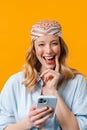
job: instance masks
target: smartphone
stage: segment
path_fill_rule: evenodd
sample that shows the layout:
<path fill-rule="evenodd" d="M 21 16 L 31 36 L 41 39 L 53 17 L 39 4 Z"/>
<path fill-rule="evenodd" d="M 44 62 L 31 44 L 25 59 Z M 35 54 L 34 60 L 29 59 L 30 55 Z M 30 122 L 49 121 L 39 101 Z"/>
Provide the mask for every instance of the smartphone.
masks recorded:
<path fill-rule="evenodd" d="M 58 99 L 54 96 L 39 96 L 37 102 L 37 108 L 45 107 L 45 106 L 53 108 L 55 111 L 57 100 Z"/>

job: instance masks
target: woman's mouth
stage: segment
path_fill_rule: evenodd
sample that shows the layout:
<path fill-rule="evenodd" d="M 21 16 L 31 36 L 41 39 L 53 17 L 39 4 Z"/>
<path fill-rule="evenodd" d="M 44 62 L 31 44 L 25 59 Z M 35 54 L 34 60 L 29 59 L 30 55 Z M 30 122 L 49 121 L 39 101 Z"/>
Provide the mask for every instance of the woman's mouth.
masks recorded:
<path fill-rule="evenodd" d="M 55 56 L 43 56 L 43 58 L 47 64 L 51 64 L 55 63 Z"/>

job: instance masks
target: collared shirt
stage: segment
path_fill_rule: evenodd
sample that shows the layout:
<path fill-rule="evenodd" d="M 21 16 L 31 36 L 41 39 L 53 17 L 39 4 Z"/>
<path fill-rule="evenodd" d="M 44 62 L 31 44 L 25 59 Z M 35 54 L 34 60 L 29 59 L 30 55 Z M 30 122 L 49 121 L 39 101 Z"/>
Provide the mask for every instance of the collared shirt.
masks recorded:
<path fill-rule="evenodd" d="M 13 75 L 9 78 L 5 84 L 5 85 L 2 90 L 1 95 L 0 110 L 1 108 L 0 115 L 0 130 L 2 130 L 10 124 L 12 124 L 16 123 L 24 118 L 29 114 L 29 110 L 31 106 L 37 103 L 37 99 L 40 94 L 41 96 L 42 85 L 43 87 L 43 82 L 39 77 L 38 83 L 36 88 L 33 92 L 29 93 L 26 88 L 23 84 L 24 79 L 23 72 L 20 72 Z M 58 91 L 66 104 L 70 110 L 71 111 L 73 112 L 77 119 L 79 126 L 80 130 L 87 130 L 87 90 L 86 81 L 85 81 L 83 76 L 81 75 L 77 75 L 75 78 L 68 81 L 61 86 Z M 46 130 L 61 130 L 58 120 L 56 118 L 55 113 L 53 116 L 46 121 L 44 128 Z"/>

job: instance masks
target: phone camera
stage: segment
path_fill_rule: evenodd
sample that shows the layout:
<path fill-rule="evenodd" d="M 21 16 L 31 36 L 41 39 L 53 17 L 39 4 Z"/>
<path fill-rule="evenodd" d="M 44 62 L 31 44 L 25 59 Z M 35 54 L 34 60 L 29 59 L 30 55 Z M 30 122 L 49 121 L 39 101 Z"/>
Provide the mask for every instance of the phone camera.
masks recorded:
<path fill-rule="evenodd" d="M 38 102 L 41 103 L 46 103 L 46 99 L 40 98 Z"/>

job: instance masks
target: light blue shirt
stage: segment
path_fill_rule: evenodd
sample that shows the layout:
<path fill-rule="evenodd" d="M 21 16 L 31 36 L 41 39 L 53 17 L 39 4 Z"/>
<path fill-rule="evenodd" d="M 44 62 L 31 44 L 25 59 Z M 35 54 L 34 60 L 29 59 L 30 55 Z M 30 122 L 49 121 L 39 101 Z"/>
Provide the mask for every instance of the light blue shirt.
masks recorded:
<path fill-rule="evenodd" d="M 26 88 L 22 83 L 24 79 L 23 74 L 23 72 L 19 72 L 19 73 L 12 75 L 7 81 L 1 93 L 1 97 L 0 108 L 1 109 L 0 114 L 0 130 L 2 130 L 10 124 L 16 123 L 17 122 L 24 118 L 28 115 L 29 111 L 30 108 L 32 104 L 36 104 L 38 95 L 41 95 L 42 85 L 43 87 L 43 82 L 39 77 L 36 90 L 35 90 L 31 93 L 28 92 Z M 87 130 L 87 90 L 86 81 L 85 81 L 83 76 L 81 75 L 77 75 L 75 78 L 68 81 L 61 86 L 58 91 L 66 104 L 70 110 L 71 111 L 73 112 L 77 119 L 80 129 L 81 130 Z M 48 130 L 61 130 L 61 129 L 55 115 L 53 115 L 52 118 L 48 119 L 45 124 L 45 129 Z"/>

